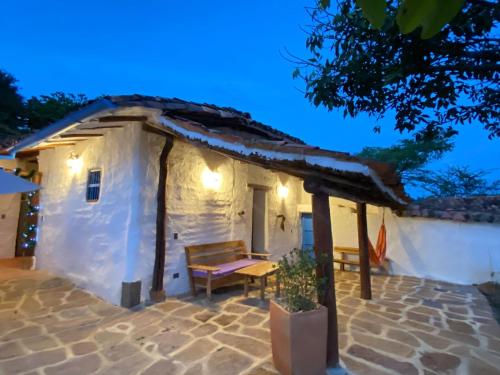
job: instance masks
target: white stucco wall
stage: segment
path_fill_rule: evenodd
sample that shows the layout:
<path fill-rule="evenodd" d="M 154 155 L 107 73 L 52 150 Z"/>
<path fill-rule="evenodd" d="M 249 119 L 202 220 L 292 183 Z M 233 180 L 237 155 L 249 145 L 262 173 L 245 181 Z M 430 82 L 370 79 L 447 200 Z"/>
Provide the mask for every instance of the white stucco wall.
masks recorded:
<path fill-rule="evenodd" d="M 167 242 L 165 276 L 164 282 L 167 295 L 183 294 L 189 290 L 185 258 L 184 247 L 188 245 L 242 239 L 246 242 L 248 249 L 251 245 L 252 198 L 252 189 L 247 185 L 254 184 L 268 187 L 268 250 L 276 258 L 299 244 L 299 231 L 298 214 L 296 208 L 302 186 L 298 180 L 289 176 L 276 174 L 265 169 L 230 159 L 207 149 L 199 148 L 182 141 L 176 140 L 168 159 L 167 198 Z M 148 160 L 142 160 L 145 172 L 141 199 L 144 201 L 140 253 L 136 277 L 142 279 L 143 286 L 142 295 L 147 297 L 151 284 L 151 278 L 154 258 L 156 206 L 156 192 L 158 180 L 158 160 L 164 140 L 159 136 L 148 134 L 142 139 L 145 143 L 142 148 L 149 151 L 143 154 Z M 202 182 L 202 173 L 207 168 L 221 175 L 221 186 L 215 190 L 207 189 Z M 289 187 L 289 193 L 286 199 L 281 199 L 276 195 L 279 182 Z M 280 229 L 280 221 L 276 216 L 281 214 L 286 215 L 285 232 Z M 238 215 L 243 210 L 245 215 Z"/>
<path fill-rule="evenodd" d="M 399 217 L 386 208 L 385 220 L 387 231 L 387 256 L 390 260 L 392 273 L 440 280 L 462 284 L 480 283 L 492 280 L 500 281 L 500 225 L 482 223 L 474 224 L 432 219 Z M 332 221 L 332 227 L 335 246 L 357 246 L 357 228 L 356 215 L 352 209 L 356 206 L 351 202 L 339 199 L 331 199 Z M 382 209 L 368 205 L 367 211 L 368 229 L 370 240 L 375 245 L 382 220 Z"/>
<path fill-rule="evenodd" d="M 158 183 L 158 158 L 165 140 L 160 136 L 144 132 L 139 124 L 131 124 L 121 129 L 109 130 L 105 136 L 70 146 L 41 151 L 39 158 L 39 169 L 43 174 L 40 208 L 40 234 L 36 252 L 38 267 L 69 277 L 77 284 L 116 304 L 120 303 L 122 281 L 142 281 L 142 299 L 149 297 L 155 253 L 156 219 L 156 194 Z M 248 185 L 255 184 L 268 187 L 268 249 L 275 259 L 299 244 L 300 230 L 296 206 L 301 194 L 302 184 L 297 179 L 234 160 L 176 139 L 168 161 L 167 198 L 167 251 L 164 283 L 168 295 L 182 294 L 189 290 L 184 251 L 185 245 L 240 239 L 244 239 L 249 249 L 251 244 L 252 190 Z M 86 202 L 85 193 L 88 169 L 102 168 L 101 196 L 97 203 Z M 221 174 L 221 187 L 215 190 L 207 189 L 202 182 L 202 174 L 206 167 Z M 65 163 L 72 152 L 78 154 L 84 164 L 81 172 L 73 174 Z M 280 182 L 289 187 L 287 199 L 278 198 L 277 187 Z M 280 230 L 280 221 L 276 216 L 281 214 L 286 216 L 285 231 Z"/>
<path fill-rule="evenodd" d="M 390 215 L 387 223 L 388 233 L 388 246 L 387 251 L 392 263 L 394 273 L 441 280 L 462 284 L 480 283 L 493 280 L 500 281 L 500 225 L 463 223 L 441 220 L 435 220 L 416 218 L 404 218 Z"/>
<path fill-rule="evenodd" d="M 114 129 L 106 132 L 105 136 L 78 143 L 74 146 L 62 147 L 41 151 L 39 158 L 39 169 L 43 174 L 40 208 L 40 226 L 39 241 L 36 249 L 37 267 L 67 276 L 77 284 L 116 304 L 120 304 L 121 292 L 121 283 L 129 277 L 134 278 L 133 272 L 127 269 L 127 261 L 136 254 L 128 249 L 136 246 L 136 230 L 140 208 L 137 207 L 138 198 L 140 165 L 135 160 L 140 151 L 140 139 L 142 132 L 140 126 L 127 126 L 121 129 Z M 102 168 L 102 178 L 100 198 L 96 203 L 86 202 L 85 196 L 88 170 L 92 168 Z M 83 162 L 83 169 L 74 175 L 65 163 L 72 151 L 78 154 Z"/>
<path fill-rule="evenodd" d="M 5 258 L 11 258 L 15 256 L 15 251 L 20 205 L 21 193 L 13 194 L 0 195 L 0 259 Z M 9 169 L 14 169 L 18 166 L 18 162 L 15 160 L 4 160 L 0 159 L 0 168 Z"/>

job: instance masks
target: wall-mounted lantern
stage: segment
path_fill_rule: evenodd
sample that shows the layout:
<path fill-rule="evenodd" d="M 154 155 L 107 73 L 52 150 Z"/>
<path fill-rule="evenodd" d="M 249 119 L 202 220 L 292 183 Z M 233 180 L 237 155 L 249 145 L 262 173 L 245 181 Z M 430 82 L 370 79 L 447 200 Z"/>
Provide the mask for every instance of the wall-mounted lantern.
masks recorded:
<path fill-rule="evenodd" d="M 212 190 L 216 190 L 220 189 L 222 181 L 222 177 L 221 177 L 220 173 L 215 172 L 210 170 L 209 168 L 205 168 L 205 169 L 202 174 L 202 182 L 205 188 Z"/>
<path fill-rule="evenodd" d="M 83 162 L 81 158 L 77 154 L 73 153 L 72 152 L 67 161 L 67 165 L 70 170 L 75 174 L 80 172 L 82 168 L 83 164 Z"/>
<path fill-rule="evenodd" d="M 289 192 L 289 188 L 287 186 L 280 183 L 278 186 L 277 191 L 279 198 L 284 199 L 287 197 Z"/>

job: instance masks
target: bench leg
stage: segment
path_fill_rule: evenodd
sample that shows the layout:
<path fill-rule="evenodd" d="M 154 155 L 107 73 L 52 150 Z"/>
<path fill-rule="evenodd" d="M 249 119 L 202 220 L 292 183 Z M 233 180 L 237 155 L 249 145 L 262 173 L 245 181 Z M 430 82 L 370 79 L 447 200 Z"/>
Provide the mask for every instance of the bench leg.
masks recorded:
<path fill-rule="evenodd" d="M 260 296 L 261 300 L 265 301 L 265 291 L 266 281 L 267 277 L 264 276 L 260 278 Z"/>
<path fill-rule="evenodd" d="M 212 287 L 211 283 L 212 279 L 212 272 L 210 271 L 208 271 L 207 280 L 207 286 L 206 290 L 207 294 L 207 299 L 210 300 L 211 300 L 212 292 Z"/>
<path fill-rule="evenodd" d="M 192 270 L 190 269 L 188 269 L 188 274 L 190 285 L 190 287 L 191 293 L 193 297 L 196 296 L 196 287 L 194 279 L 192 274 Z"/>
<path fill-rule="evenodd" d="M 345 270 L 345 265 L 344 263 L 340 263 L 340 271 L 344 272 Z M 345 254 L 341 253 L 341 260 L 344 260 L 344 255 Z"/>
<path fill-rule="evenodd" d="M 245 276 L 244 283 L 244 296 L 247 297 L 248 297 L 249 289 L 249 277 L 247 276 Z"/>

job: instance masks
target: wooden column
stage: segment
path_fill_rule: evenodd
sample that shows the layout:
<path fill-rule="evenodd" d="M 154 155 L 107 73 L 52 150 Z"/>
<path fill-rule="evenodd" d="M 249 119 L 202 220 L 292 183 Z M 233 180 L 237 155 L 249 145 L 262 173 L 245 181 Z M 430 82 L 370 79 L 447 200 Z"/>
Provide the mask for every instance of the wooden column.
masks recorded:
<path fill-rule="evenodd" d="M 372 299 L 371 290 L 370 265 L 369 256 L 367 222 L 366 207 L 366 203 L 357 203 L 357 215 L 358 237 L 359 252 L 360 272 L 360 285 L 361 291 L 359 296 L 363 299 Z"/>
<path fill-rule="evenodd" d="M 159 175 L 157 195 L 156 235 L 155 258 L 153 273 L 152 286 L 150 292 L 151 301 L 158 302 L 165 300 L 165 293 L 163 287 L 163 283 L 165 263 L 166 241 L 166 224 L 165 220 L 166 214 L 166 183 L 168 172 L 168 156 L 173 146 L 173 137 L 170 135 L 165 135 L 165 142 L 159 160 Z"/>
<path fill-rule="evenodd" d="M 339 362 L 338 337 L 337 315 L 335 289 L 333 266 L 333 243 L 329 201 L 329 197 L 326 193 L 316 192 L 312 194 L 313 237 L 314 235 L 314 248 L 316 259 L 320 260 L 317 270 L 317 274 L 318 278 L 325 278 L 325 285 L 324 294 L 320 295 L 318 302 L 322 305 L 328 308 L 328 330 L 327 353 L 327 363 L 328 367 L 337 367 Z"/>

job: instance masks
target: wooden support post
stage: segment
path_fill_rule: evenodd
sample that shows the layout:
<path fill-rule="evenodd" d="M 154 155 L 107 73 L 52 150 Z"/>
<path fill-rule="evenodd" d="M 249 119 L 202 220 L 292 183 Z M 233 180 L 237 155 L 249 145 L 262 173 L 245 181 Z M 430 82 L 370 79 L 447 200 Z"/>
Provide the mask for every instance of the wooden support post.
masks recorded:
<path fill-rule="evenodd" d="M 159 175 L 157 195 L 156 235 L 155 258 L 152 285 L 150 292 L 151 301 L 158 302 L 165 300 L 165 293 L 163 287 L 163 283 L 165 263 L 166 241 L 166 224 L 165 220 L 166 214 L 166 183 L 168 172 L 168 156 L 173 146 L 173 137 L 169 135 L 165 135 L 165 143 L 159 159 Z"/>
<path fill-rule="evenodd" d="M 317 270 L 317 277 L 325 279 L 323 294 L 319 295 L 319 303 L 328 308 L 328 327 L 327 350 L 327 363 L 328 367 L 337 367 L 339 362 L 338 337 L 337 315 L 335 289 L 333 266 L 333 243 L 329 201 L 329 197 L 326 193 L 317 192 L 312 194 L 313 233 L 314 239 L 314 248 L 316 259 L 320 260 Z"/>
<path fill-rule="evenodd" d="M 363 299 L 372 299 L 371 290 L 370 265 L 369 254 L 367 224 L 366 207 L 366 203 L 357 203 L 357 215 L 358 237 L 359 252 L 360 274 L 360 285 L 361 291 L 359 296 Z"/>

